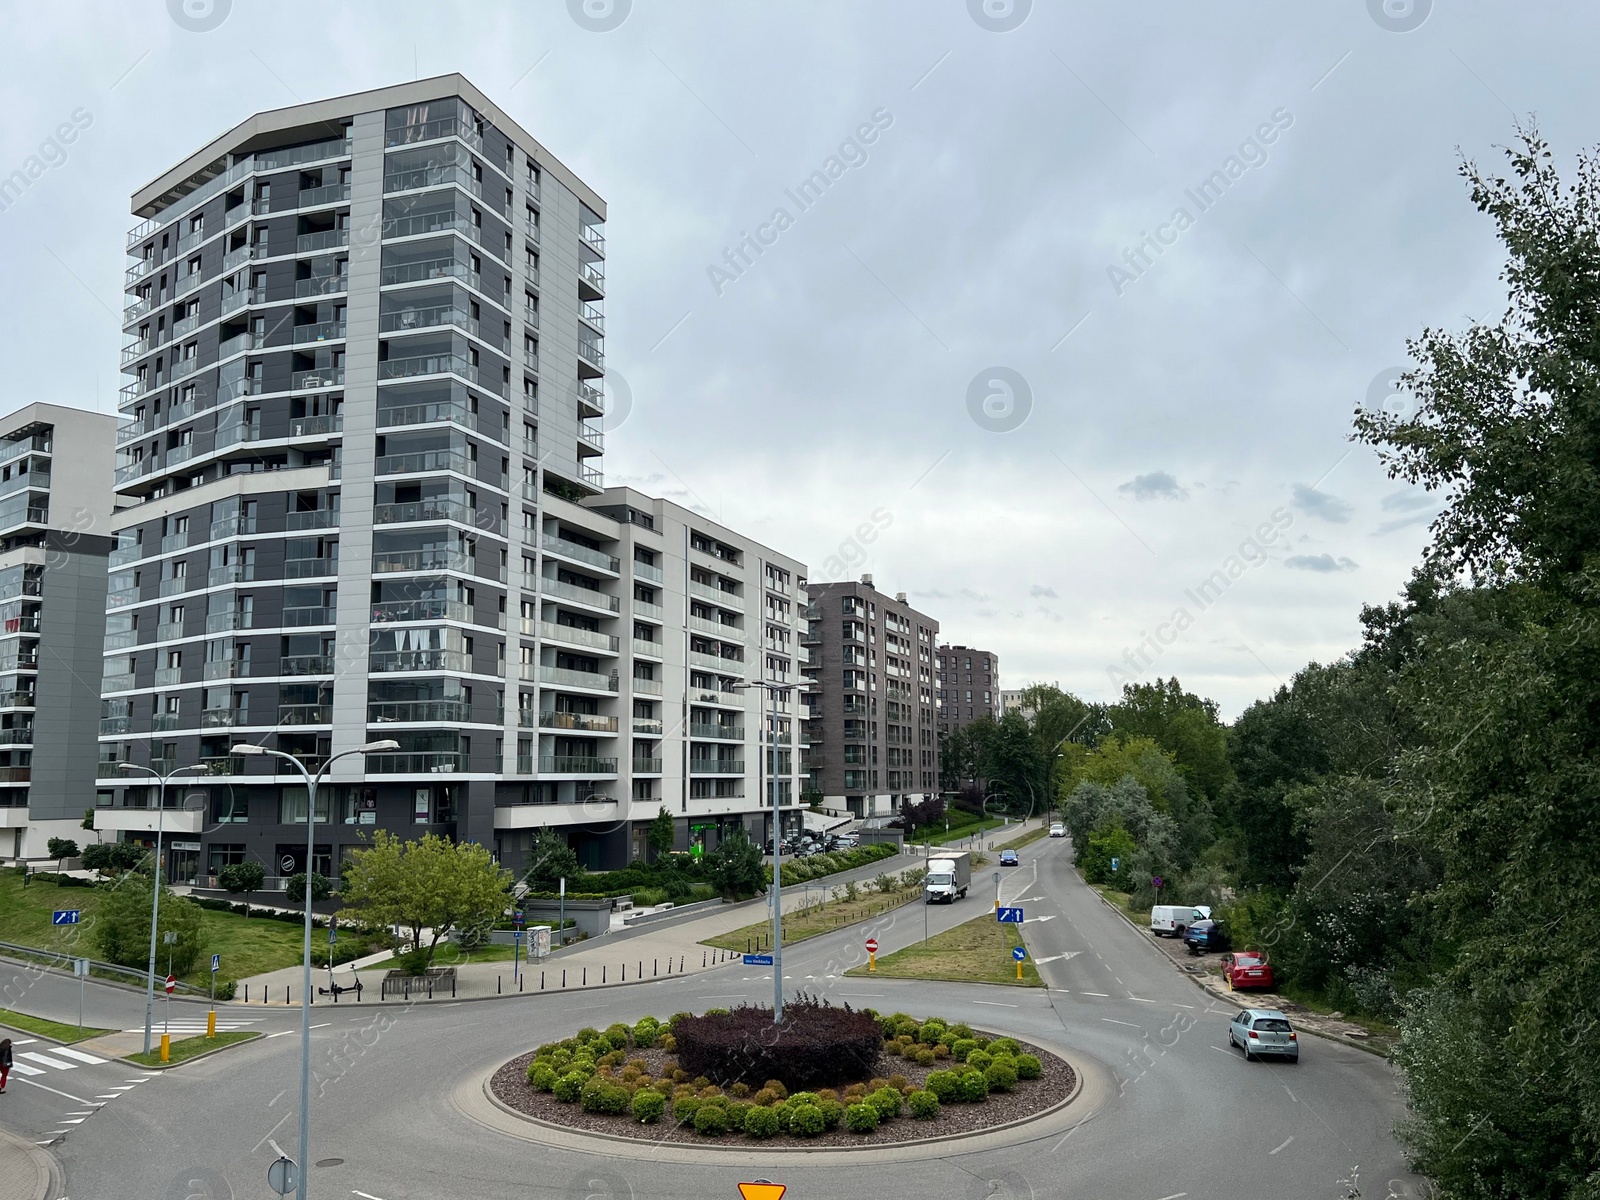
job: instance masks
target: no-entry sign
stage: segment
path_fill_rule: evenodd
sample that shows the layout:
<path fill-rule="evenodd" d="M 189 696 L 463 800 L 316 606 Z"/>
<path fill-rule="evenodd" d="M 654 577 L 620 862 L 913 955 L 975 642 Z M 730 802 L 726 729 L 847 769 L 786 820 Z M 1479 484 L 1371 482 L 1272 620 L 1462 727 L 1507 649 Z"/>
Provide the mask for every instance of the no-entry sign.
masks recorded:
<path fill-rule="evenodd" d="M 878 948 L 878 943 L 876 939 L 870 937 L 866 940 L 865 947 L 869 953 L 875 953 Z"/>
<path fill-rule="evenodd" d="M 166 993 L 170 995 L 174 992 L 177 980 L 174 975 L 169 974 L 166 978 L 164 987 Z"/>

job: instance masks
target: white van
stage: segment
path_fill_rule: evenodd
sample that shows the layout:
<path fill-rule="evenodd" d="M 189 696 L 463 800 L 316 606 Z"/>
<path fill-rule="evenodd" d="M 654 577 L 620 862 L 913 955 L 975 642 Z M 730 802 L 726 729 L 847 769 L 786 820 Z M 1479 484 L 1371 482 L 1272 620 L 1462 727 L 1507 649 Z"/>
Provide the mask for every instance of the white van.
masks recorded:
<path fill-rule="evenodd" d="M 1182 937 L 1190 925 L 1199 920 L 1211 918 L 1211 909 L 1207 906 L 1177 905 L 1157 905 L 1152 908 L 1150 916 L 1150 927 L 1152 935 Z"/>

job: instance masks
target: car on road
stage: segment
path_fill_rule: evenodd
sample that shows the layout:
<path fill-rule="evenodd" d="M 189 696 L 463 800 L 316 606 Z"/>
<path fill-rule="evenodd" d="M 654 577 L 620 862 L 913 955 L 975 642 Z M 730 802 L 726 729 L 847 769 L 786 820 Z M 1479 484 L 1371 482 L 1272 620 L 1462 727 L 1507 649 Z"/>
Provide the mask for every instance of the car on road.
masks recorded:
<path fill-rule="evenodd" d="M 1204 919 L 1191 924 L 1183 936 L 1183 940 L 1191 955 L 1197 955 L 1214 950 L 1227 950 L 1230 944 L 1227 932 L 1219 921 L 1211 919 Z"/>
<path fill-rule="evenodd" d="M 1242 950 L 1225 954 L 1221 960 L 1222 974 L 1231 989 L 1239 990 L 1250 988 L 1271 988 L 1275 986 L 1274 971 L 1264 951 Z"/>
<path fill-rule="evenodd" d="M 1054 823 L 1050 826 L 1048 836 L 1052 838 L 1067 837 L 1066 825 L 1059 823 Z"/>
<path fill-rule="evenodd" d="M 999 864 L 1002 866 L 1014 866 L 1019 865 L 1019 857 L 1017 851 L 1011 849 L 1001 850 L 999 857 Z"/>
<path fill-rule="evenodd" d="M 1243 1049 L 1247 1062 L 1264 1055 L 1282 1056 L 1296 1063 L 1299 1058 L 1299 1045 L 1297 1036 L 1285 1015 L 1279 1009 L 1243 1009 L 1228 1026 L 1229 1046 Z"/>
<path fill-rule="evenodd" d="M 1150 929 L 1153 936 L 1170 935 L 1182 939 L 1189 926 L 1200 920 L 1209 918 L 1212 914 L 1208 906 L 1174 905 L 1157 905 L 1151 908 L 1150 919 Z"/>

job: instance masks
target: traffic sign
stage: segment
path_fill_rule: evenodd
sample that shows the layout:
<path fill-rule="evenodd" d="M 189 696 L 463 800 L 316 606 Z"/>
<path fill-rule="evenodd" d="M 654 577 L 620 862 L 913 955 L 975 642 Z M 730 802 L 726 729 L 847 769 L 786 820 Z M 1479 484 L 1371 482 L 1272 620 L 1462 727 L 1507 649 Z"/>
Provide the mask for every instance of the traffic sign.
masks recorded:
<path fill-rule="evenodd" d="M 76 958 L 73 960 L 74 966 L 74 976 L 81 978 L 85 978 L 89 976 L 90 970 L 90 961 L 86 958 Z"/>
<path fill-rule="evenodd" d="M 743 965 L 758 966 L 770 966 L 774 965 L 774 959 L 773 955 L 767 954 L 747 954 L 742 957 Z"/>
<path fill-rule="evenodd" d="M 513 920 L 514 925 L 518 928 L 522 928 L 525 923 L 525 914 L 522 910 L 514 911 Z"/>
<path fill-rule="evenodd" d="M 280 1195 L 286 1195 L 295 1190 L 298 1184 L 298 1172 L 294 1161 L 285 1157 L 280 1157 L 268 1166 L 268 1182 L 273 1191 Z"/>
<path fill-rule="evenodd" d="M 870 953 L 876 953 L 878 946 L 877 939 L 870 937 L 865 942 L 865 949 Z"/>
<path fill-rule="evenodd" d="M 1020 907 L 1001 907 L 996 910 L 997 920 L 1001 923 L 1024 923 L 1024 910 Z"/>
<path fill-rule="evenodd" d="M 523 938 L 525 930 L 518 928 L 513 933 L 514 941 L 519 943 Z"/>
<path fill-rule="evenodd" d="M 739 1183 L 738 1186 L 742 1200 L 781 1200 L 786 1190 L 786 1185 L 770 1183 L 764 1180 L 751 1183 Z"/>
<path fill-rule="evenodd" d="M 1111 857 L 1111 870 L 1116 873 L 1120 867 L 1120 857 Z"/>
<path fill-rule="evenodd" d="M 214 953 L 211 957 L 211 962 L 210 969 L 213 974 L 219 970 L 220 964 L 220 953 Z"/>
<path fill-rule="evenodd" d="M 1151 881 L 1154 888 L 1158 888 L 1162 887 L 1164 882 L 1162 876 L 1154 876 Z"/>
<path fill-rule="evenodd" d="M 177 980 L 174 975 L 169 974 L 166 978 L 164 986 L 165 992 L 169 995 L 174 992 Z"/>
<path fill-rule="evenodd" d="M 1019 946 L 1012 949 L 1012 958 L 1019 963 L 1026 959 L 1027 954 L 1024 947 Z"/>
<path fill-rule="evenodd" d="M 52 924 L 58 926 L 79 924 L 81 910 L 54 910 Z"/>

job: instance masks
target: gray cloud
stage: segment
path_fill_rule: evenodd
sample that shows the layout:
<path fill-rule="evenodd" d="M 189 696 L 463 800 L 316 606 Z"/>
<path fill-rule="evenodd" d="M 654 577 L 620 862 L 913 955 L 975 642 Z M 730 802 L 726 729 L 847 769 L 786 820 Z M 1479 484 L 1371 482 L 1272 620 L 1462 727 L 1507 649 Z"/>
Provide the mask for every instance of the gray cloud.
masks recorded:
<path fill-rule="evenodd" d="M 1330 554 L 1325 553 L 1317 555 L 1297 555 L 1285 559 L 1284 565 L 1290 569 L 1310 571 L 1320 573 L 1343 572 L 1357 569 L 1358 564 L 1347 557 L 1340 557 L 1336 559 Z"/>
<path fill-rule="evenodd" d="M 1352 506 L 1341 499 L 1303 484 L 1294 484 L 1291 505 L 1312 517 L 1334 523 L 1348 523 L 1353 511 Z"/>
<path fill-rule="evenodd" d="M 1425 491 L 1410 490 L 1392 493 L 1382 498 L 1379 505 L 1384 511 L 1395 512 L 1408 512 L 1425 508 L 1438 508 L 1440 499 Z"/>
<path fill-rule="evenodd" d="M 1141 501 L 1156 499 L 1182 500 L 1188 497 L 1188 491 L 1179 484 L 1175 477 L 1163 470 L 1135 476 L 1132 480 L 1118 486 L 1118 493 L 1130 495 L 1135 499 Z"/>
<path fill-rule="evenodd" d="M 1057 592 L 1052 588 L 1035 585 L 1030 588 L 1030 597 L 1037 598 L 1058 598 Z"/>

